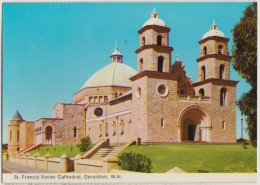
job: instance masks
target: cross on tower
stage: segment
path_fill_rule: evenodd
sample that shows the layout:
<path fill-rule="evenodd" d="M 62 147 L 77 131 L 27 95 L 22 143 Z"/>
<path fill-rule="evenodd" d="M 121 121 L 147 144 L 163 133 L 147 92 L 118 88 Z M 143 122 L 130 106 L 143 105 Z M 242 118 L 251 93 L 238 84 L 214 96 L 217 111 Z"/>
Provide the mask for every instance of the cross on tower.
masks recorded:
<path fill-rule="evenodd" d="M 117 41 L 115 43 L 117 48 Z"/>
<path fill-rule="evenodd" d="M 155 11 L 155 8 L 153 8 L 153 13 L 157 13 Z"/>
<path fill-rule="evenodd" d="M 176 61 L 179 61 L 179 55 L 177 53 L 176 57 Z"/>

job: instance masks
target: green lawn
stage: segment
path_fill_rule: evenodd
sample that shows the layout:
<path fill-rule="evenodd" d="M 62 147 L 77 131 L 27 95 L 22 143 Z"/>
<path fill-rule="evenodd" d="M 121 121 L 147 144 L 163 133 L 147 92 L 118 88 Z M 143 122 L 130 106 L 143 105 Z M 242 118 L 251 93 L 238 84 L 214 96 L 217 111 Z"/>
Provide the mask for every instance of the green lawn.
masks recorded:
<path fill-rule="evenodd" d="M 38 149 L 33 150 L 29 152 L 30 154 L 35 155 L 33 154 L 38 153 L 42 156 L 46 155 L 48 153 L 52 154 L 53 156 L 58 158 L 65 153 L 65 154 L 71 158 L 75 157 L 78 153 L 82 155 L 86 153 L 87 152 L 80 152 L 79 148 L 74 145 L 58 145 L 54 146 L 45 146 Z M 95 144 L 91 145 L 94 146 L 94 145 Z"/>
<path fill-rule="evenodd" d="M 118 155 L 118 156 L 123 153 L 132 151 L 138 153 L 144 154 L 152 160 L 152 173 L 163 173 L 173 168 L 174 167 L 178 167 L 189 173 L 197 173 L 202 171 L 212 173 L 219 173 L 250 172 L 256 172 L 257 166 L 257 149 L 251 146 L 252 145 L 247 145 L 247 149 L 244 149 L 241 144 L 229 145 L 198 144 L 146 144 L 142 145 L 133 145 L 129 147 Z"/>

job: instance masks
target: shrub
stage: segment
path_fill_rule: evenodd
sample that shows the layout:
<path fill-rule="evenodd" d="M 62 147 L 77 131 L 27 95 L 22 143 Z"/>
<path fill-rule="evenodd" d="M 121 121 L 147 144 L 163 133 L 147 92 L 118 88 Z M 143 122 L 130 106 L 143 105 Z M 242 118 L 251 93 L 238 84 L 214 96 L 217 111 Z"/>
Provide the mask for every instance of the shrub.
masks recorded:
<path fill-rule="evenodd" d="M 149 158 L 144 155 L 137 153 L 135 153 L 131 151 L 132 152 L 121 154 L 123 155 L 119 156 L 119 166 L 124 170 L 140 172 L 151 173 L 151 169 L 152 167 L 150 158 Z"/>
<path fill-rule="evenodd" d="M 81 139 L 80 144 L 77 144 L 77 146 L 80 150 L 82 152 L 88 151 L 91 147 L 91 140 L 89 136 L 86 137 Z"/>

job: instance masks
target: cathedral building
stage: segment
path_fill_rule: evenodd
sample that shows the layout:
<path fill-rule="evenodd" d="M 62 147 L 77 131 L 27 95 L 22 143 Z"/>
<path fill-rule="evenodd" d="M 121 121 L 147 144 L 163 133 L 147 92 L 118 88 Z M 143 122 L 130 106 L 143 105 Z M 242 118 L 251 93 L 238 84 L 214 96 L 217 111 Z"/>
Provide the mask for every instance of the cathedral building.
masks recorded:
<path fill-rule="evenodd" d="M 177 59 L 173 64 L 171 54 L 174 49 L 169 44 L 169 35 L 171 30 L 154 10 L 149 19 L 138 32 L 140 36 L 140 47 L 135 51 L 137 55 L 137 72 L 123 62 L 123 56 L 116 45 L 115 50 L 110 56 L 109 64 L 98 71 L 86 81 L 81 90 L 74 94 L 74 104 L 58 102 L 53 109 L 53 118 L 41 118 L 34 122 L 24 121 L 18 110 L 8 124 L 8 152 L 13 153 L 41 145 L 51 145 L 74 144 L 79 143 L 83 137 L 89 136 L 94 143 L 102 139 L 109 138 L 111 143 L 125 143 L 137 137 L 141 138 L 141 143 L 178 143 L 185 142 L 236 143 L 236 87 L 237 81 L 230 80 L 230 64 L 231 56 L 229 56 L 227 45 L 229 40 L 218 28 L 214 21 L 209 30 L 199 42 L 200 48 L 200 56 L 197 60 L 198 70 L 198 82 L 193 82 L 186 74 L 183 63 Z"/>

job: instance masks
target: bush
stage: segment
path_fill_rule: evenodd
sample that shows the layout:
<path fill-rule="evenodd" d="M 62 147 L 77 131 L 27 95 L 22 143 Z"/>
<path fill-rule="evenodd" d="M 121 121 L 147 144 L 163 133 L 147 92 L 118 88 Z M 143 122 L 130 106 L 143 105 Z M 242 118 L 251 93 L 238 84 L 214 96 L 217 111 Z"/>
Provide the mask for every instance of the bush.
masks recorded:
<path fill-rule="evenodd" d="M 81 139 L 80 144 L 77 144 L 77 146 L 80 150 L 82 152 L 89 151 L 87 150 L 91 149 L 91 140 L 89 136 L 86 137 Z"/>
<path fill-rule="evenodd" d="M 137 153 L 135 153 L 131 151 L 132 152 L 121 154 L 123 155 L 119 156 L 119 163 L 118 163 L 120 167 L 124 170 L 140 172 L 151 173 L 151 169 L 152 167 L 150 158 L 149 158 L 144 155 Z"/>

